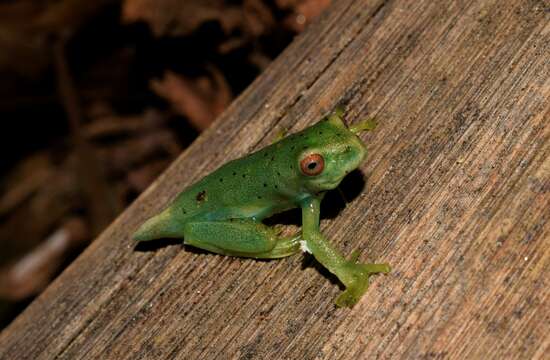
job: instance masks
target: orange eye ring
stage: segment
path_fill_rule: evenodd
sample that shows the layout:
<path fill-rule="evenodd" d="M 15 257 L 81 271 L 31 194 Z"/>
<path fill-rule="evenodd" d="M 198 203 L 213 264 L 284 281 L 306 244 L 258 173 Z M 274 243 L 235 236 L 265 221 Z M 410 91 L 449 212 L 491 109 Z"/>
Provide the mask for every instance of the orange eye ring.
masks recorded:
<path fill-rule="evenodd" d="M 320 174 L 324 169 L 324 161 L 323 157 L 319 154 L 314 154 L 308 155 L 300 161 L 300 167 L 301 171 L 304 175 L 311 176 L 315 176 Z"/>

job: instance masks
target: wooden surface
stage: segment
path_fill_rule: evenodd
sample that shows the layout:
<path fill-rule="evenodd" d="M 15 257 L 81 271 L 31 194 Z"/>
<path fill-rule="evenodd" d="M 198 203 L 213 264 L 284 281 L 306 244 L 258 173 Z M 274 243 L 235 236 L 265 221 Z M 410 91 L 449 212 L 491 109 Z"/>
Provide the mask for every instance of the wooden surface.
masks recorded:
<path fill-rule="evenodd" d="M 219 119 L 36 300 L 0 336 L 0 359 L 180 358 L 185 359 L 268 358 L 307 359 L 416 358 L 542 359 L 550 353 L 549 277 L 550 263 L 550 124 L 550 5 L 543 1 L 339 1 L 291 45 Z M 302 129 L 343 99 L 347 102 L 347 119 L 353 121 L 375 114 L 380 124 L 375 132 L 364 135 L 370 150 L 370 159 L 362 168 L 367 186 L 339 214 L 323 221 L 323 230 L 345 252 L 360 248 L 363 259 L 392 263 L 392 275 L 376 277 L 365 298 L 353 309 L 336 309 L 333 302 L 340 290 L 311 260 L 300 255 L 277 261 L 258 261 L 218 256 L 192 251 L 175 243 L 159 244 L 156 249 L 136 249 L 129 236 L 143 220 L 160 209 L 183 188 L 229 160 L 268 144 L 282 128 Z"/>

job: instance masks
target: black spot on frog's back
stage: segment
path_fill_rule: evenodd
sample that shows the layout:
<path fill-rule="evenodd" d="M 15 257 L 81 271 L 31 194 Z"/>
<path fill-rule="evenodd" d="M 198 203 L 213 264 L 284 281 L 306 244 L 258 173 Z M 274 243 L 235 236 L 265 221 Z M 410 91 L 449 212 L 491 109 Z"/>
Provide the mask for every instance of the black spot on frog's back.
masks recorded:
<path fill-rule="evenodd" d="M 198 193 L 197 193 L 196 197 L 196 201 L 200 203 L 206 200 L 206 190 L 203 190 Z"/>

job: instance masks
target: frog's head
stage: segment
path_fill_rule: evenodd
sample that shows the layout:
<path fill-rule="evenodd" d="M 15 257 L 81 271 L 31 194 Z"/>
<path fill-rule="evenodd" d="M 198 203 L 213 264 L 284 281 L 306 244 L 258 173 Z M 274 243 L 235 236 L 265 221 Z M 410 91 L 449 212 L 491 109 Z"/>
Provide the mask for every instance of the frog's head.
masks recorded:
<path fill-rule="evenodd" d="M 371 120 L 364 121 L 348 128 L 341 119 L 342 111 L 338 109 L 331 114 L 313 126 L 296 135 L 303 138 L 305 145 L 297 155 L 298 167 L 302 183 L 310 192 L 319 192 L 336 188 L 345 176 L 358 167 L 365 159 L 367 153 L 365 143 L 356 135 L 361 131 L 374 129 L 375 123 Z"/>

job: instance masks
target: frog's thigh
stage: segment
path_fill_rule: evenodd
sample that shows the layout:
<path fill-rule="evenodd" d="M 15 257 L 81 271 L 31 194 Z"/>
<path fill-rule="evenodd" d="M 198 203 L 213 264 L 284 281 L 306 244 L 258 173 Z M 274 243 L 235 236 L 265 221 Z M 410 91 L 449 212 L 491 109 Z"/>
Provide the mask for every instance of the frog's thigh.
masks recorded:
<path fill-rule="evenodd" d="M 284 238 L 278 237 L 276 231 L 266 225 L 248 220 L 236 220 L 232 221 L 192 222 L 184 226 L 184 243 L 196 247 L 213 252 L 225 255 L 249 257 L 262 258 L 274 258 L 287 256 L 299 251 L 298 237 Z"/>

